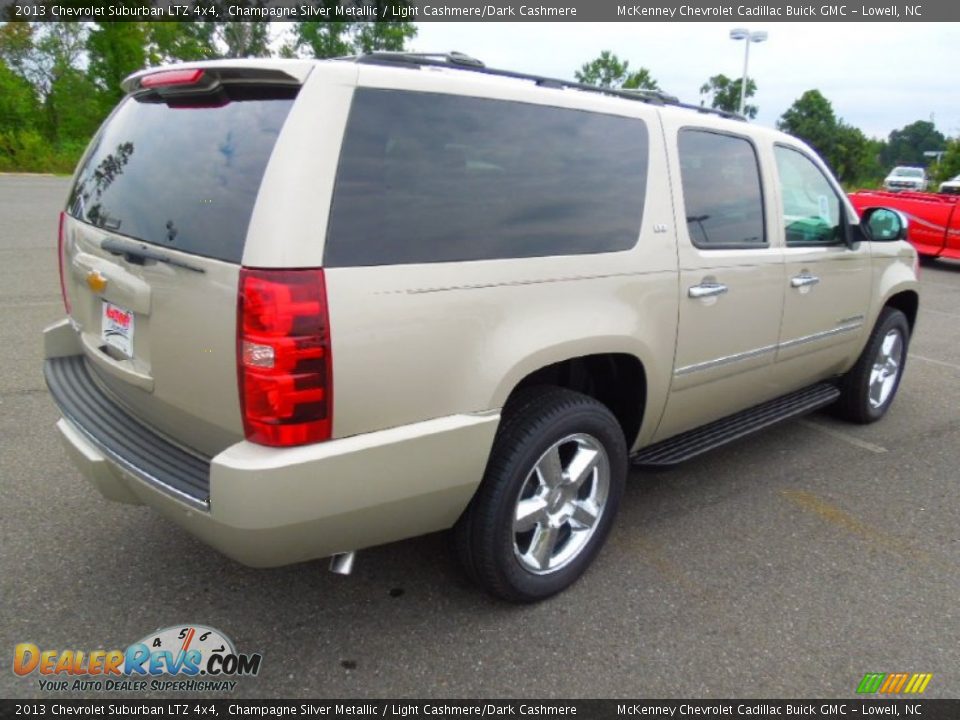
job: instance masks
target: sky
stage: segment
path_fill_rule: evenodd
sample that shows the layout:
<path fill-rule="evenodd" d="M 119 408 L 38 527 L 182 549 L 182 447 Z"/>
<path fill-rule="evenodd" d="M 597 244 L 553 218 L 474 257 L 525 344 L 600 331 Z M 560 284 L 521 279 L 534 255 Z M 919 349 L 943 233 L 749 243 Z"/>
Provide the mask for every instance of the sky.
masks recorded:
<path fill-rule="evenodd" d="M 784 23 L 751 23 L 748 29 L 768 31 L 767 42 L 751 44 L 749 74 L 759 88 L 752 102 L 759 107 L 756 123 L 773 127 L 780 115 L 806 90 L 818 89 L 830 100 L 837 116 L 872 137 L 886 138 L 890 132 L 918 120 L 932 120 L 946 136 L 960 136 L 960 94 L 955 75 L 960 64 L 960 23 Z M 744 42 L 729 39 L 729 30 L 744 26 L 736 23 L 567 23 L 468 23 L 418 22 L 418 36 L 409 44 L 412 50 L 440 52 L 458 50 L 484 61 L 488 66 L 572 79 L 575 70 L 608 49 L 629 62 L 631 69 L 647 67 L 661 88 L 687 102 L 700 103 L 699 87 L 711 76 L 721 73 L 736 79 L 743 73 Z"/>

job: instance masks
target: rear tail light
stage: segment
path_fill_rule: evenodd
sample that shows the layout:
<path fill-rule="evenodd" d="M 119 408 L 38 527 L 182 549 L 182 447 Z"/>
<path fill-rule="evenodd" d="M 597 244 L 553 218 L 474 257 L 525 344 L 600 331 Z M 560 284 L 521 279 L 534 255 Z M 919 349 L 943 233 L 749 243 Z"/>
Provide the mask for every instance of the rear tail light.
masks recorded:
<path fill-rule="evenodd" d="M 65 281 L 67 269 L 67 259 L 65 255 L 66 250 L 65 243 L 65 236 L 66 212 L 61 212 L 59 218 L 58 241 L 58 262 L 61 292 L 66 313 L 69 315 L 71 311 L 71 307 L 69 299 L 67 295 Z"/>
<path fill-rule="evenodd" d="M 332 363 L 329 322 L 323 269 L 276 270 L 241 268 L 238 307 L 237 350 L 239 389 L 246 438 L 252 442 L 273 446 L 291 446 L 323 441 L 330 438 L 332 425 Z"/>

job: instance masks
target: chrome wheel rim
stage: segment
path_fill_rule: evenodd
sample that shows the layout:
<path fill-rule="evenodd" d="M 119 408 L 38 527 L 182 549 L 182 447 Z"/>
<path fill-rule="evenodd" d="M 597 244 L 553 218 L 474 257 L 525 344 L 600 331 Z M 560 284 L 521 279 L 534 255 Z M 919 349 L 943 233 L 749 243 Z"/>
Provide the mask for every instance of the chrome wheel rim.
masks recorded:
<path fill-rule="evenodd" d="M 903 340 L 901 332 L 897 329 L 892 329 L 885 335 L 871 370 L 868 393 L 868 401 L 871 407 L 875 409 L 882 407 L 889 399 L 895 387 L 901 369 L 903 352 Z"/>
<path fill-rule="evenodd" d="M 606 506 L 610 487 L 610 462 L 603 446 L 595 437 L 580 433 L 567 436 L 552 445 L 538 460 L 527 476 L 518 494 L 513 516 L 513 541 L 515 557 L 524 569 L 534 574 L 543 575 L 557 571 L 570 563 L 583 552 L 598 527 Z"/>

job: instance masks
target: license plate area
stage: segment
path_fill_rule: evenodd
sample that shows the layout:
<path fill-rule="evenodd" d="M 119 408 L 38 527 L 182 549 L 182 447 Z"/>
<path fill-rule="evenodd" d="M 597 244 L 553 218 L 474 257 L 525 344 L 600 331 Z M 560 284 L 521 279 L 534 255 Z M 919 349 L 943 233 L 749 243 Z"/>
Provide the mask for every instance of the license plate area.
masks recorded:
<path fill-rule="evenodd" d="M 133 346 L 135 327 L 134 313 L 126 309 L 107 301 L 102 301 L 101 340 L 103 344 L 128 358 L 133 358 Z"/>

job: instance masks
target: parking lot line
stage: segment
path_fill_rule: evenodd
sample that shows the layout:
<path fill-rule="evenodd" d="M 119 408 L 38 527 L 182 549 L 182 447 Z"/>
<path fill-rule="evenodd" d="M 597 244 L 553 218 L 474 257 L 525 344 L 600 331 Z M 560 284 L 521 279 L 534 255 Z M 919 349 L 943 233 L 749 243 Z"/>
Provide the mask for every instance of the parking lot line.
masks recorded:
<path fill-rule="evenodd" d="M 798 422 L 804 426 L 818 431 L 854 446 L 875 453 L 886 453 L 887 449 L 881 446 L 863 440 L 843 432 L 808 419 L 803 419 Z"/>
<path fill-rule="evenodd" d="M 922 314 L 930 313 L 948 316 L 949 317 L 956 317 L 960 318 L 960 313 L 951 312 L 933 309 L 931 308 L 923 308 Z"/>
<path fill-rule="evenodd" d="M 919 360 L 960 370 L 960 364 L 951 363 L 946 361 L 938 360 L 913 353 L 909 353 L 909 358 Z"/>

